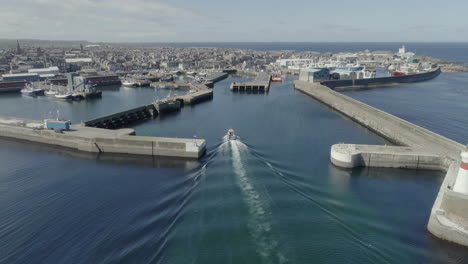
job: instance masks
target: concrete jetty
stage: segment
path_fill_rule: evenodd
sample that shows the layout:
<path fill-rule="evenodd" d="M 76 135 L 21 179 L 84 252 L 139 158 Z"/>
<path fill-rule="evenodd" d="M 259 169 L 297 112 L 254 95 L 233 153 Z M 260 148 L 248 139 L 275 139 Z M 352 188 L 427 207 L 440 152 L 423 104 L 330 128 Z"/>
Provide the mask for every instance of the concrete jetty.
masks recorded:
<path fill-rule="evenodd" d="M 200 89 L 200 84 L 195 90 L 196 92 L 189 93 L 185 95 L 177 96 L 173 97 L 176 98 L 174 99 L 181 102 L 182 106 L 187 105 L 191 105 L 199 103 L 205 101 L 213 99 L 213 90 L 203 85 L 202 84 Z"/>
<path fill-rule="evenodd" d="M 295 81 L 295 88 L 300 91 L 314 98 L 322 103 L 348 117 L 392 142 L 397 145 L 423 148 L 428 149 L 433 153 L 450 157 L 455 160 L 459 158 L 459 153 L 464 149 L 463 145 L 440 135 L 383 111 L 342 94 L 318 83 L 312 83 L 300 81 Z"/>
<path fill-rule="evenodd" d="M 230 87 L 230 90 L 234 92 L 240 92 L 244 91 L 249 92 L 268 92 L 270 87 L 271 81 L 271 77 L 269 74 L 263 73 L 259 73 L 255 79 L 256 80 L 254 80 L 250 82 L 239 83 L 233 82 Z"/>
<path fill-rule="evenodd" d="M 85 126 L 90 127 L 112 129 L 116 129 L 128 126 L 133 123 L 149 119 L 153 117 L 158 114 L 155 110 L 153 105 L 151 104 L 116 113 L 98 118 L 91 120 L 83 122 Z"/>
<path fill-rule="evenodd" d="M 468 246 L 468 194 L 454 191 L 452 187 L 456 184 L 458 172 L 464 168 L 460 166 L 460 154 L 468 149 L 465 146 L 435 133 L 373 107 L 334 91 L 330 88 L 320 84 L 301 81 L 295 81 L 294 85 L 296 89 L 314 98 L 325 105 L 342 114 L 400 146 L 378 146 L 343 144 L 339 144 L 331 146 L 331 162 L 338 167 L 352 168 L 362 166 L 441 170 L 447 172 L 432 209 L 427 228 L 435 236 L 461 245 Z"/>
<path fill-rule="evenodd" d="M 44 121 L 31 120 L 16 118 L 0 117 L 0 136 L 10 138 L 35 142 L 51 145 L 64 147 L 86 152 L 105 153 L 114 153 L 172 157 L 193 158 L 198 159 L 206 152 L 206 145 L 205 140 L 201 139 L 168 138 L 139 136 L 134 136 L 135 131 L 129 128 L 113 130 L 87 127 L 82 124 L 72 125 L 69 131 L 63 131 L 63 133 L 58 133 L 52 130 L 44 129 Z"/>
<path fill-rule="evenodd" d="M 211 82 L 215 83 L 227 78 L 228 76 L 228 72 L 212 72 L 214 73 L 209 73 L 205 78 L 205 79 L 207 82 Z"/>
<path fill-rule="evenodd" d="M 87 121 L 83 122 L 84 126 L 90 127 L 110 129 L 116 129 L 130 126 L 135 123 L 151 119 L 159 115 L 178 111 L 186 105 L 193 105 L 213 98 L 213 90 L 202 84 L 192 85 L 192 87 L 196 92 L 189 93 L 185 95 L 169 97 L 160 100 L 156 100 L 151 104 L 126 110 Z"/>
<path fill-rule="evenodd" d="M 215 72 L 207 75 L 204 79 L 204 80 L 203 84 L 207 86 L 209 88 L 214 88 L 214 85 L 215 83 L 227 78 L 229 74 L 228 72 Z"/>
<path fill-rule="evenodd" d="M 421 148 L 398 146 L 354 145 L 356 144 L 334 144 L 331 149 L 331 153 L 330 157 L 333 164 L 339 167 L 345 168 L 366 167 L 376 167 L 397 168 L 414 169 L 437 170 L 445 170 L 451 161 L 443 156 L 438 155 Z"/>

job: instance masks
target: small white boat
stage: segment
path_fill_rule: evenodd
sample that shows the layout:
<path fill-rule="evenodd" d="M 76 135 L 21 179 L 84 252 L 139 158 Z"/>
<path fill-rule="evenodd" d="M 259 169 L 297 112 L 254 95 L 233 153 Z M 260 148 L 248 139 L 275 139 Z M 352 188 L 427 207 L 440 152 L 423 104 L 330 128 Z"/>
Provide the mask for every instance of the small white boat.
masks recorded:
<path fill-rule="evenodd" d="M 233 129 L 229 129 L 226 135 L 226 138 L 229 140 L 236 140 L 237 138 L 236 134 L 235 136 L 235 131 Z"/>
<path fill-rule="evenodd" d="M 51 83 L 49 90 L 45 91 L 45 95 L 48 96 L 55 96 L 57 93 L 58 92 L 54 89 L 53 88 L 52 84 Z"/>
<path fill-rule="evenodd" d="M 58 93 L 56 91 L 48 90 L 49 91 L 45 91 L 45 95 L 48 96 L 54 96 Z"/>
<path fill-rule="evenodd" d="M 44 90 L 42 89 L 35 88 L 32 84 L 28 83 L 27 83 L 23 89 L 21 89 L 21 93 L 24 95 L 33 96 L 42 95 L 44 94 Z"/>
<path fill-rule="evenodd" d="M 56 95 L 55 93 L 55 98 L 60 99 L 71 99 L 73 98 L 71 94 L 61 94 L 57 93 Z"/>
<path fill-rule="evenodd" d="M 21 89 L 21 94 L 24 95 L 33 96 L 37 96 L 37 93 L 34 91 L 26 88 L 22 88 L 24 89 Z"/>
<path fill-rule="evenodd" d="M 136 82 L 129 80 L 124 80 L 122 83 L 123 86 L 128 87 L 134 87 L 136 86 Z"/>

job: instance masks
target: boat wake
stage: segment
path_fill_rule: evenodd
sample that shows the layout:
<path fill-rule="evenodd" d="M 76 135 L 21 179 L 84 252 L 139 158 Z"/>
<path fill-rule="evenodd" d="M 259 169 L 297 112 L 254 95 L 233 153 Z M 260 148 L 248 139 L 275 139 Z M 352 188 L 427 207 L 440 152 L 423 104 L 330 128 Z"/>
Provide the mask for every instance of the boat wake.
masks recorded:
<path fill-rule="evenodd" d="M 227 142 L 231 150 L 232 158 L 232 164 L 237 178 L 237 182 L 240 188 L 247 206 L 251 218 L 249 221 L 248 227 L 257 247 L 257 250 L 264 263 L 283 263 L 287 262 L 287 258 L 280 250 L 278 241 L 276 241 L 272 232 L 272 225 L 270 221 L 268 205 L 263 203 L 259 194 L 249 179 L 245 168 L 242 161 L 241 152 L 247 151 L 247 146 L 238 140 L 228 140 Z"/>
<path fill-rule="evenodd" d="M 364 248 L 369 251 L 374 253 L 382 263 L 390 263 L 390 258 L 387 253 L 384 249 L 380 249 L 374 246 L 370 243 L 363 240 L 362 235 L 345 221 L 330 208 L 323 204 L 306 191 L 301 189 L 301 187 L 289 180 L 287 176 L 280 170 L 274 166 L 264 158 L 257 153 L 252 151 L 252 155 L 254 156 L 264 163 L 274 174 L 278 176 L 281 181 L 289 188 L 296 193 L 301 196 L 305 199 L 311 202 L 318 208 L 327 215 L 347 232 L 352 238 L 355 241 Z M 247 148 L 249 146 L 243 145 Z"/>

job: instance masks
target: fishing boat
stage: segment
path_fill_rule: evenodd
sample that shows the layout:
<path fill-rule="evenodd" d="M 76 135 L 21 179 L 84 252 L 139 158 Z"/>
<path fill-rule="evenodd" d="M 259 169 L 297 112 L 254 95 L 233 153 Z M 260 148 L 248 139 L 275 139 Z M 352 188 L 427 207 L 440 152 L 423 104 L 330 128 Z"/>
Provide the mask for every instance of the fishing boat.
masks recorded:
<path fill-rule="evenodd" d="M 44 90 L 42 89 L 35 88 L 31 83 L 27 83 L 23 89 L 21 89 L 21 93 L 24 95 L 33 96 L 42 95 L 44 94 Z"/>
<path fill-rule="evenodd" d="M 128 79 L 125 79 L 122 83 L 123 86 L 128 87 L 134 87 L 136 86 L 136 82 Z"/>
<path fill-rule="evenodd" d="M 52 84 L 51 83 L 49 90 L 45 91 L 45 95 L 48 96 L 55 96 L 57 93 L 58 92 L 54 89 L 53 88 Z"/>
<path fill-rule="evenodd" d="M 228 140 L 236 140 L 237 138 L 233 129 L 229 129 L 227 132 L 226 137 Z"/>
<path fill-rule="evenodd" d="M 283 78 L 281 74 L 273 74 L 271 78 L 271 81 L 274 82 L 282 82 Z"/>
<path fill-rule="evenodd" d="M 24 88 L 22 89 L 21 90 L 21 94 L 30 96 L 34 96 L 38 95 L 36 93 L 29 84 L 26 84 Z"/>
<path fill-rule="evenodd" d="M 74 92 L 76 93 L 72 93 L 71 95 L 74 100 L 79 100 L 84 99 L 83 95 L 80 93 Z"/>
<path fill-rule="evenodd" d="M 66 99 L 71 99 L 73 98 L 72 94 L 66 93 L 57 93 L 56 95 L 55 93 L 55 98 L 59 99 L 68 100 Z"/>
<path fill-rule="evenodd" d="M 49 91 L 45 91 L 45 95 L 48 96 L 54 96 L 58 93 L 56 91 L 48 90 Z"/>

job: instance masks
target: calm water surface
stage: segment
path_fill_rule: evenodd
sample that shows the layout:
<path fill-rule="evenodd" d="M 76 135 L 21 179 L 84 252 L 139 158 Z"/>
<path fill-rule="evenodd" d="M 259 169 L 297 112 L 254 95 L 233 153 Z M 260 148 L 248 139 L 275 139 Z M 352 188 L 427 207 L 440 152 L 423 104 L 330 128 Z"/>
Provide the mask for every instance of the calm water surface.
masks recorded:
<path fill-rule="evenodd" d="M 269 94 L 232 94 L 228 89 L 230 82 L 245 80 L 239 77 L 232 77 L 215 85 L 214 100 L 184 109 L 180 112 L 135 126 L 138 135 L 206 138 L 208 145 L 207 154 L 200 162 L 146 157 L 95 155 L 4 139 L 0 141 L 0 236 L 0 263 L 326 263 L 464 263 L 468 258 L 467 250 L 433 238 L 426 230 L 426 225 L 432 205 L 444 175 L 438 172 L 385 169 L 340 170 L 330 165 L 329 158 L 330 145 L 341 142 L 372 144 L 387 144 L 383 139 L 293 90 L 291 76 L 282 84 L 274 84 Z M 77 122 L 148 103 L 153 97 L 165 97 L 168 92 L 148 88 L 134 89 L 113 87 L 106 89 L 101 100 L 68 103 L 42 98 L 25 98 L 15 95 L 1 96 L 0 114 L 32 118 L 41 118 L 59 109 L 62 116 Z M 231 126 L 242 139 L 225 143 L 221 138 Z M 387 91 L 387 95 L 393 93 L 389 88 L 375 91 Z"/>
<path fill-rule="evenodd" d="M 468 73 L 444 73 L 432 81 L 372 89 L 346 91 L 342 93 L 383 110 L 461 143 L 468 144 Z"/>

